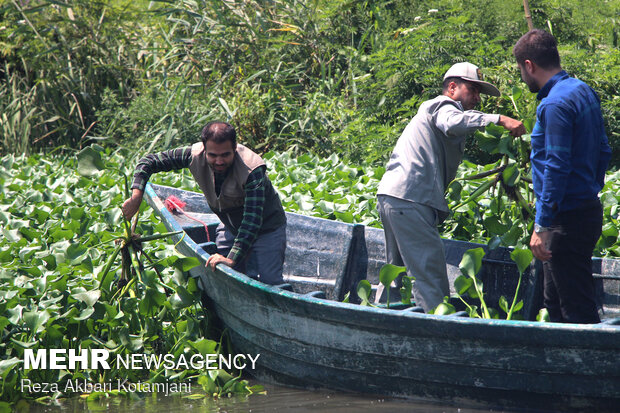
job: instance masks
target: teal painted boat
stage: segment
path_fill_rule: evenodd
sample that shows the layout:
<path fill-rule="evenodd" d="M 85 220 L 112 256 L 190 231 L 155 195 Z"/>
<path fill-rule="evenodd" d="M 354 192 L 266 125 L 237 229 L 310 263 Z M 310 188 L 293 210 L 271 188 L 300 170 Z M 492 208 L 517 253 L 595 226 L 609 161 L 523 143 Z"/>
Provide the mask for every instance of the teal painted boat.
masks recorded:
<path fill-rule="evenodd" d="M 429 400 L 469 407 L 500 408 L 524 408 L 555 411 L 618 411 L 620 402 L 620 260 L 594 259 L 594 267 L 599 301 L 605 322 L 595 325 L 586 325 L 474 319 L 457 315 L 443 316 L 423 314 L 415 307 L 385 309 L 340 302 L 348 291 L 355 290 L 358 280 L 367 279 L 376 286 L 384 258 L 383 233 L 378 229 L 288 213 L 287 248 L 284 273 L 287 285 L 268 286 L 220 264 L 215 272 L 200 266 L 192 270 L 210 306 L 229 332 L 236 353 L 259 354 L 256 369 L 247 372 L 261 380 L 295 387 L 318 388 Z M 206 239 L 205 226 L 166 209 L 163 201 L 172 194 L 187 203 L 186 213 L 207 223 L 212 239 L 219 219 L 210 211 L 202 194 L 149 184 L 146 190 L 146 199 L 170 231 L 184 230 L 186 234 L 177 238 L 179 251 L 184 255 L 197 257 L 204 263 L 215 246 Z M 517 284 L 517 269 L 510 259 L 508 249 L 499 248 L 486 253 L 480 277 L 484 283 L 487 302 L 496 307 L 501 294 L 512 298 Z M 522 313 L 526 320 L 533 320 L 542 302 L 539 296 L 540 269 L 534 267 L 525 272 L 521 297 L 525 303 Z M 450 278 L 459 275 L 458 265 L 464 252 L 482 245 L 456 241 L 444 240 Z"/>

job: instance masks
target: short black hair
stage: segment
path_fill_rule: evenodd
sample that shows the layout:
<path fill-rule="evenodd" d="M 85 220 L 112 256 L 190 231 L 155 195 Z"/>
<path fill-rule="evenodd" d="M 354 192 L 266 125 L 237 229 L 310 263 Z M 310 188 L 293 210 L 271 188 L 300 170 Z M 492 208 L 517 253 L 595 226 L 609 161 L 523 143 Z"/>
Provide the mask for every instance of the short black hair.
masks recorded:
<path fill-rule="evenodd" d="M 236 147 L 236 131 L 233 126 L 228 123 L 219 121 L 214 121 L 206 124 L 202 131 L 201 137 L 204 145 L 206 148 L 206 142 L 210 140 L 216 143 L 222 143 L 228 141 L 232 143 L 233 147 Z"/>
<path fill-rule="evenodd" d="M 544 69 L 552 69 L 560 67 L 560 59 L 557 47 L 557 42 L 554 36 L 544 30 L 538 29 L 533 29 L 524 35 L 518 40 L 513 49 L 513 53 L 518 64 L 523 67 L 525 60 L 529 60 Z"/>
<path fill-rule="evenodd" d="M 448 87 L 451 82 L 455 82 L 458 85 L 466 83 L 467 81 L 459 77 L 449 77 L 443 80 L 442 89 L 442 93 L 444 93 L 447 91 Z"/>

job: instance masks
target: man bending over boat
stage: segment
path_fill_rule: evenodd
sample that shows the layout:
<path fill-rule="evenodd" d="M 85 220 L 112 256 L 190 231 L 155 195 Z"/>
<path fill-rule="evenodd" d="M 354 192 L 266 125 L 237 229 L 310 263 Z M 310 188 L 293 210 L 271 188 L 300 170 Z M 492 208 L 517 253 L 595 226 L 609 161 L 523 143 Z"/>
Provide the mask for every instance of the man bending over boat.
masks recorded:
<path fill-rule="evenodd" d="M 599 97 L 592 88 L 580 80 L 569 76 L 562 68 L 555 38 L 544 30 L 532 30 L 520 38 L 513 50 L 523 80 L 540 101 L 536 113 L 536 123 L 531 135 L 531 158 L 533 189 L 536 196 L 535 229 L 531 237 L 530 244 L 533 255 L 543 262 L 543 301 L 552 322 L 596 323 L 600 321 L 595 299 L 595 288 L 592 273 L 592 252 L 601 234 L 603 215 L 598 195 L 604 184 L 605 172 L 611 156 L 611 151 L 605 131 Z"/>
<path fill-rule="evenodd" d="M 216 265 L 222 263 L 261 281 L 268 284 L 279 284 L 283 282 L 282 272 L 286 245 L 286 218 L 281 202 L 266 173 L 266 167 L 262 158 L 246 147 L 236 142 L 236 131 L 230 124 L 222 122 L 210 122 L 202 130 L 202 141 L 193 145 L 148 155 L 140 160 L 135 170 L 131 197 L 123 203 L 122 209 L 126 219 L 131 219 L 139 209 L 146 184 L 152 173 L 188 168 L 202 190 L 211 209 L 222 220 L 216 231 L 217 253 L 208 258 L 206 265 L 214 270 Z"/>
<path fill-rule="evenodd" d="M 407 126 L 397 142 L 378 188 L 378 208 L 384 229 L 386 244 L 386 259 L 388 263 L 406 266 L 408 276 L 414 276 L 413 291 L 416 304 L 428 312 L 441 303 L 450 292 L 444 248 L 437 227 L 448 215 L 448 207 L 444 195 L 447 186 L 454 178 L 463 155 L 467 136 L 491 123 L 503 126 L 515 137 L 527 133 L 522 122 L 503 115 L 487 114 L 472 110 L 480 101 L 480 93 L 500 96 L 499 90 L 489 83 L 482 81 L 479 67 L 463 61 L 452 66 L 444 75 L 442 95 L 422 103 L 416 115 Z"/>

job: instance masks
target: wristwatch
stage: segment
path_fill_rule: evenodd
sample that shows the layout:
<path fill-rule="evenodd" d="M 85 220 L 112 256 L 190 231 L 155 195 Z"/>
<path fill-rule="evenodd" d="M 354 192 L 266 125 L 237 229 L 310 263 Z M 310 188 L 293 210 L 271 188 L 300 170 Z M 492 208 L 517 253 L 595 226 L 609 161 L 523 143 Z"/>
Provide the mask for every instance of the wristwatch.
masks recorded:
<path fill-rule="evenodd" d="M 537 233 L 546 232 L 550 230 L 550 228 L 549 227 L 545 227 L 538 225 L 540 224 L 535 223 L 534 228 L 535 232 Z"/>

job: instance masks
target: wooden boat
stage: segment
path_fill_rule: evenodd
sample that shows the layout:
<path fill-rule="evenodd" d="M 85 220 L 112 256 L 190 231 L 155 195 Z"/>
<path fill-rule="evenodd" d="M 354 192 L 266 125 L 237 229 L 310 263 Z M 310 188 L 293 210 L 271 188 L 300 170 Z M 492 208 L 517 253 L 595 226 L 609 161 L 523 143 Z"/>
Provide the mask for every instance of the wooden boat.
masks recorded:
<path fill-rule="evenodd" d="M 527 408 L 567 411 L 619 411 L 620 400 L 620 260 L 595 259 L 594 266 L 599 297 L 606 319 L 602 324 L 586 325 L 479 319 L 423 314 L 415 307 L 397 309 L 378 308 L 340 302 L 365 277 L 375 286 L 384 257 L 383 232 L 378 229 L 287 213 L 288 220 L 285 271 L 286 286 L 268 286 L 222 265 L 214 272 L 201 266 L 192 270 L 213 309 L 230 334 L 235 351 L 244 354 L 259 354 L 257 369 L 247 372 L 260 380 L 304 388 L 320 388 L 431 400 L 471 407 Z M 212 238 L 218 219 L 210 211 L 202 194 L 148 184 L 145 197 L 169 230 L 185 230 L 178 248 L 181 253 L 205 261 L 215 246 L 207 241 L 205 226 L 166 209 L 163 202 L 171 194 L 187 203 L 186 212 L 207 223 Z M 514 296 L 518 270 L 509 257 L 509 249 L 487 251 L 480 276 L 484 283 L 487 301 L 496 308 L 499 295 Z M 534 319 L 540 305 L 537 287 L 539 269 L 532 268 L 525 272 L 521 297 L 526 301 L 522 312 L 525 319 Z M 452 279 L 459 273 L 458 266 L 464 251 L 481 245 L 445 239 L 449 274 Z"/>

